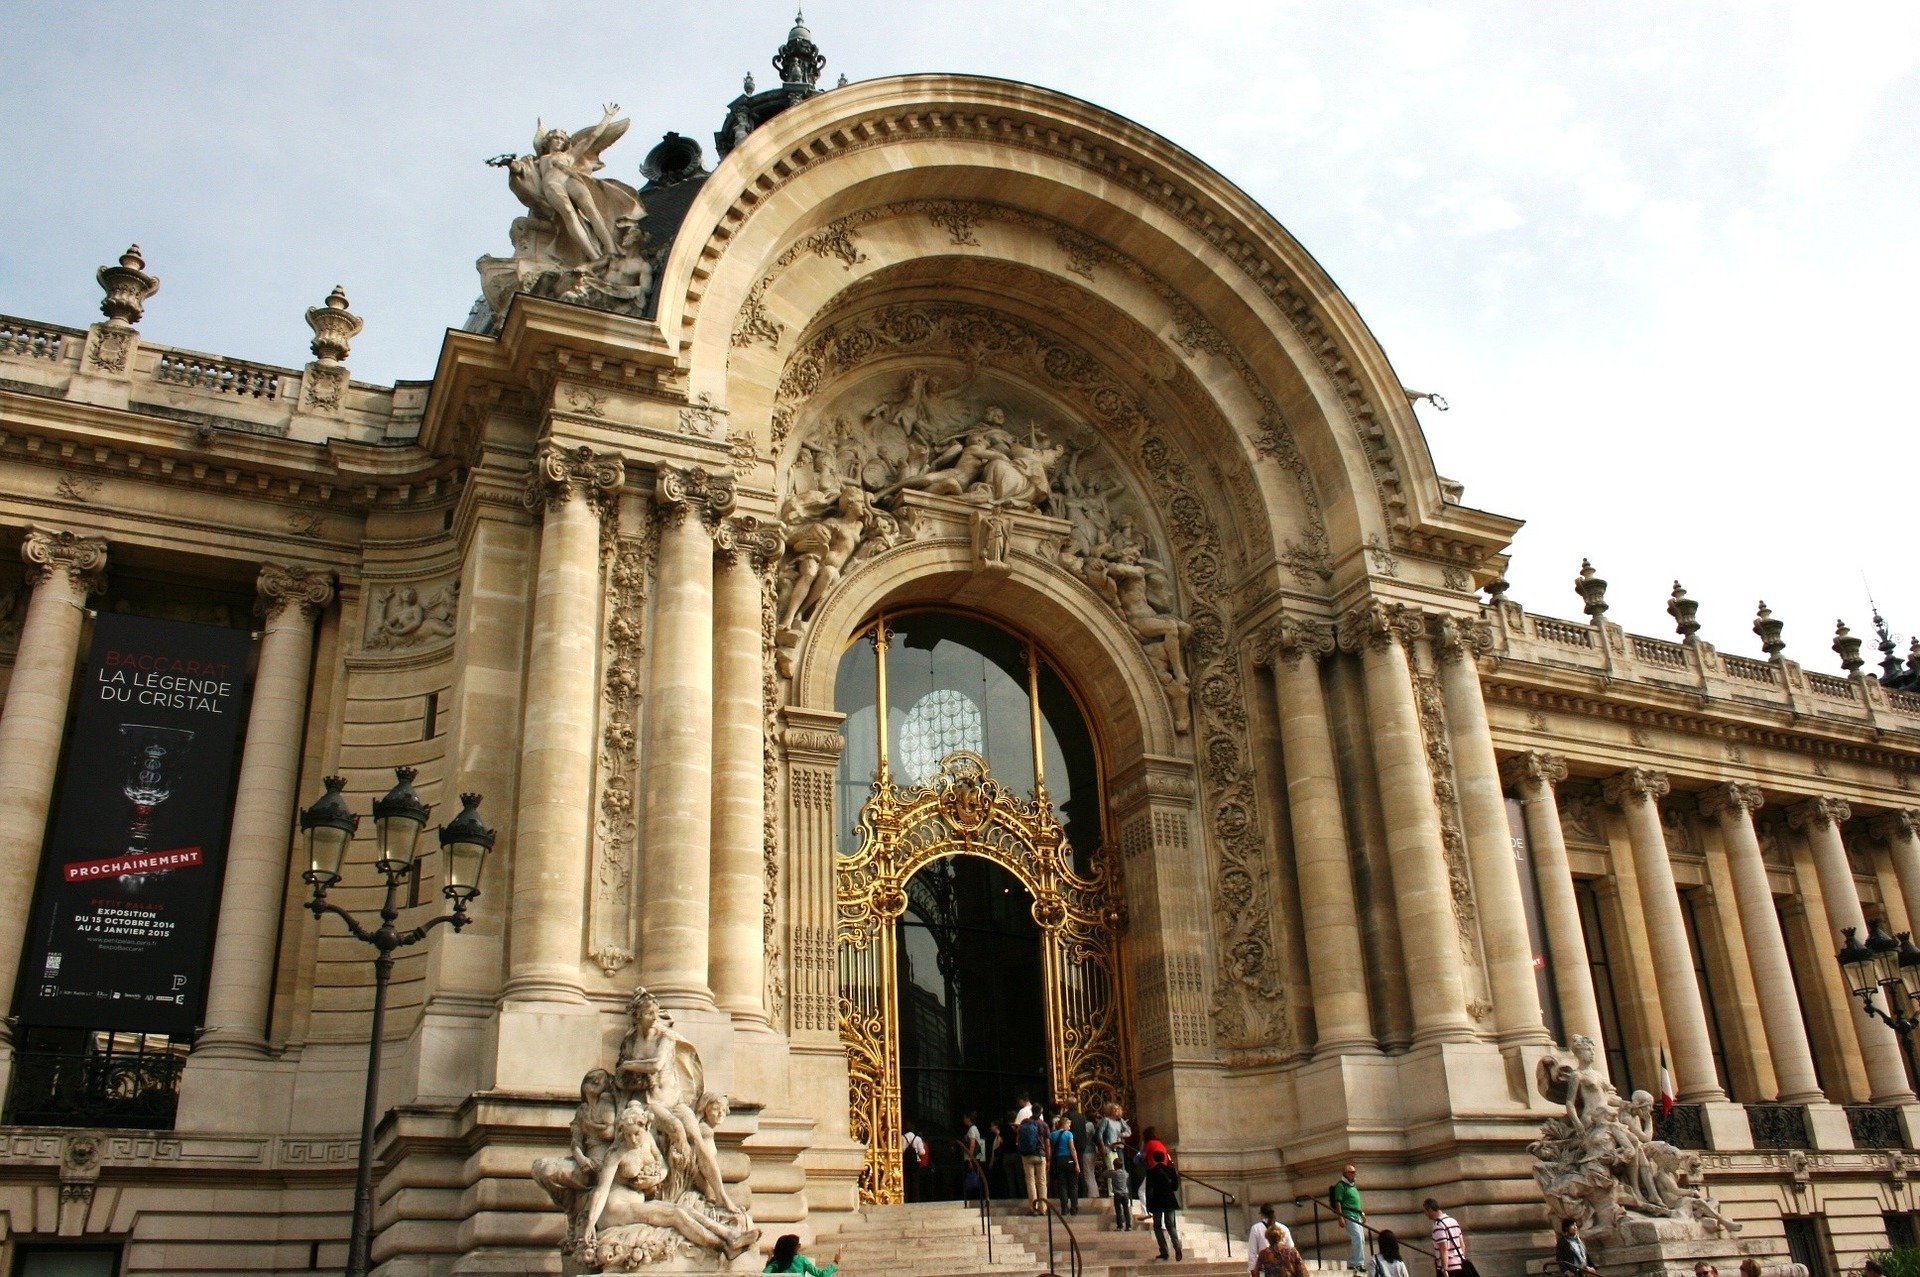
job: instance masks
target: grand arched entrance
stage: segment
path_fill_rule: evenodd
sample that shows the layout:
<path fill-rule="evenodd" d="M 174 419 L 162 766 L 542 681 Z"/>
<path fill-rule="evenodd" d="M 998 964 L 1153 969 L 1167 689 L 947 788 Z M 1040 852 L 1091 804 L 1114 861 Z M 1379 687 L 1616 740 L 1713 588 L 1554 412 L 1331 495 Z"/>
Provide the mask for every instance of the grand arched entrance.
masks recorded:
<path fill-rule="evenodd" d="M 1073 1096 L 1085 1107 L 1118 1098 L 1126 1091 L 1118 868 L 1104 833 L 1100 764 L 1095 740 L 1065 678 L 1034 643 L 975 616 L 929 610 L 877 617 L 858 631 L 842 657 L 835 693 L 846 740 L 838 780 L 841 826 L 835 875 L 841 1035 L 849 1056 L 851 1133 L 867 1148 L 860 1195 L 869 1202 L 899 1201 L 904 1190 L 900 1152 L 903 1120 L 912 1120 L 943 1154 L 967 1110 L 986 1120 L 1027 1089 L 1037 1100 Z"/>

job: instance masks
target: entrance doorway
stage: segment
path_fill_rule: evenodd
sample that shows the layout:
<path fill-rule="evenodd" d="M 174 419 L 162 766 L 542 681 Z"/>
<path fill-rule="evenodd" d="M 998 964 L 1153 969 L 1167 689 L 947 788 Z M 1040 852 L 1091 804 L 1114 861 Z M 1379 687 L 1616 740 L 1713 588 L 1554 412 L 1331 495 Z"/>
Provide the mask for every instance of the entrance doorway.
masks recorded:
<path fill-rule="evenodd" d="M 899 1000 L 899 1056 L 903 1129 L 917 1132 L 929 1145 L 931 1167 L 916 1181 L 908 1167 L 907 1199 L 948 1200 L 963 1196 L 965 1116 L 972 1113 L 984 1138 L 993 1122 L 1012 1114 L 1018 1096 L 1046 1097 L 1048 1075 L 1042 933 L 1032 914 L 1033 897 L 1010 871 L 979 856 L 957 856 L 929 863 L 909 880 L 907 909 L 897 923 L 896 984 Z"/>
<path fill-rule="evenodd" d="M 841 662 L 835 694 L 845 742 L 835 798 L 840 834 L 835 870 L 841 1038 L 848 1057 L 850 1132 L 867 1147 L 859 1188 L 864 1203 L 898 1202 L 908 1193 L 901 1146 L 905 1124 L 916 1124 L 931 1150 L 928 1195 L 959 1196 L 961 1116 L 973 1110 L 983 1129 L 1023 1091 L 1049 1106 L 1071 1097 L 1087 1112 L 1125 1097 L 1127 1053 L 1119 937 L 1125 918 L 1118 854 L 1105 833 L 1102 779 L 1091 730 L 1064 676 L 1034 643 L 979 618 L 940 610 L 878 616 L 854 636 Z"/>

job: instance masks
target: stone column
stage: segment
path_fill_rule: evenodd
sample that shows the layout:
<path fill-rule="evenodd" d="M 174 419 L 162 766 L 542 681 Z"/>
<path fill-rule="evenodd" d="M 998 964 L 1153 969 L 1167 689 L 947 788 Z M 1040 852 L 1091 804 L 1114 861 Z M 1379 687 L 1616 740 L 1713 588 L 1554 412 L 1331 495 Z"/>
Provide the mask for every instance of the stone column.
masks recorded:
<path fill-rule="evenodd" d="M 1757 785 L 1727 782 L 1707 790 L 1700 797 L 1701 814 L 1718 819 L 1734 885 L 1736 900 L 1781 1103 L 1798 1104 L 1823 1102 L 1784 938 L 1751 813 L 1763 805 L 1764 798 Z"/>
<path fill-rule="evenodd" d="M 78 655 L 86 596 L 100 588 L 108 550 L 104 539 L 29 526 L 21 551 L 31 589 L 0 721 L 0 896 L 10 903 L 0 914 L 0 988 L 10 998 L 16 982 L 32 903 Z M 0 1048 L 11 1042 L 12 1020 L 0 1015 Z"/>
<path fill-rule="evenodd" d="M 1491 649 L 1491 630 L 1483 620 L 1442 615 L 1429 622 L 1446 713 L 1463 831 L 1465 835 L 1499 1043 L 1505 1045 L 1550 1043 L 1540 1003 L 1530 933 L 1501 780 L 1477 666 L 1478 656 Z"/>
<path fill-rule="evenodd" d="M 1284 759 L 1285 776 L 1315 1017 L 1317 1054 L 1377 1048 L 1373 1036 L 1355 890 L 1350 865 L 1337 767 L 1320 675 L 1320 659 L 1335 649 L 1332 626 L 1285 616 L 1264 637 L 1262 659 L 1273 668 Z"/>
<path fill-rule="evenodd" d="M 1424 632 L 1419 616 L 1401 606 L 1373 600 L 1351 610 L 1339 624 L 1339 641 L 1344 650 L 1361 652 L 1371 744 L 1375 756 L 1414 1021 L 1414 1043 L 1475 1040 L 1475 1030 L 1466 1009 L 1460 936 L 1452 901 L 1452 886 L 1412 682 L 1407 644 Z"/>
<path fill-rule="evenodd" d="M 714 740 L 714 528 L 733 509 L 733 477 L 698 469 L 661 466 L 656 475 L 655 499 L 660 509 L 654 636 L 650 665 L 644 795 L 646 806 L 640 885 L 642 917 L 639 980 L 668 1007 L 711 1010 L 715 1004 L 708 984 Z M 755 597 L 755 640 L 758 644 L 758 601 Z"/>
<path fill-rule="evenodd" d="M 1920 811 L 1900 810 L 1881 814 L 1870 821 L 1869 832 L 1889 845 L 1895 870 L 1905 902 L 1910 926 L 1920 931 Z"/>
<path fill-rule="evenodd" d="M 596 453 L 585 445 L 569 448 L 549 440 L 541 444 L 525 496 L 526 506 L 543 518 L 536 569 L 533 615 L 520 744 L 520 779 L 515 825 L 508 976 L 504 991 L 508 999 L 582 1004 L 586 1001 L 580 974 L 586 913 L 599 697 L 594 682 L 600 645 L 600 520 L 624 481 L 624 462 L 618 454 Z"/>
<path fill-rule="evenodd" d="M 1850 807 L 1841 799 L 1821 795 L 1788 808 L 1789 824 L 1806 835 L 1812 852 L 1828 917 L 1830 936 L 1837 948 L 1843 928 L 1852 927 L 1864 936 L 1865 916 L 1839 827 L 1850 817 Z M 1868 1014 L 1849 988 L 1848 993 L 1858 1042 L 1867 1073 L 1872 1104 L 1912 1104 L 1916 1096 L 1908 1083 L 1899 1044 L 1892 1030 Z"/>
<path fill-rule="evenodd" d="M 1627 826 L 1665 1026 L 1673 1052 L 1678 1098 L 1683 1102 L 1723 1101 L 1727 1098 L 1717 1078 L 1706 1015 L 1699 988 L 1681 906 L 1670 863 L 1657 800 L 1671 791 L 1669 778 L 1663 772 L 1635 768 L 1610 777 L 1603 786 L 1606 799 L 1621 810 Z"/>
<path fill-rule="evenodd" d="M 205 1017 L 206 1029 L 193 1046 L 195 1055 L 211 1058 L 265 1058 L 267 1046 L 265 1034 L 287 877 L 313 655 L 313 624 L 333 599 L 332 574 L 302 566 L 267 563 L 261 566 L 256 586 L 265 619 L 246 730 L 226 860 Z"/>
<path fill-rule="evenodd" d="M 1604 1069 L 1606 1045 L 1593 983 L 1591 965 L 1554 789 L 1568 775 L 1564 757 L 1536 750 L 1507 758 L 1501 765 L 1501 779 L 1518 794 L 1527 830 L 1561 1015 L 1566 1033 L 1584 1035 L 1595 1044 L 1596 1058 Z"/>
<path fill-rule="evenodd" d="M 750 515 L 728 519 L 718 528 L 714 599 L 713 645 L 712 824 L 709 981 L 716 1005 L 736 1020 L 768 1028 L 764 921 L 766 821 L 763 685 L 762 580 L 779 556 L 784 541 L 779 529 Z"/>

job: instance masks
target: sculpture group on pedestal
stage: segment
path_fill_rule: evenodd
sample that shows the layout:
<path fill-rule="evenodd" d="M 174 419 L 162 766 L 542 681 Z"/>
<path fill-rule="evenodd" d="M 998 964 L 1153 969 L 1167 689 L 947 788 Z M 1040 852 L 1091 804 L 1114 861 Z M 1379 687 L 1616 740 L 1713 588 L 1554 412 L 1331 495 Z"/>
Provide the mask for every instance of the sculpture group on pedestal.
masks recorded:
<path fill-rule="evenodd" d="M 513 222 L 509 236 L 514 250 L 512 257 L 482 256 L 477 263 L 487 304 L 496 316 L 503 314 L 514 292 L 525 292 L 634 316 L 641 315 L 653 279 L 654 261 L 640 225 L 644 212 L 638 193 L 625 182 L 594 176 L 602 166 L 599 156 L 626 132 L 629 121 L 615 118 L 618 107 L 608 105 L 599 123 L 572 133 L 537 124 L 531 155 L 502 155 L 487 163 L 507 169 L 510 189 L 530 211 Z"/>
<path fill-rule="evenodd" d="M 1585 1233 L 1601 1241 L 1628 1222 L 1664 1220 L 1689 1225 L 1701 1238 L 1727 1234 L 1740 1229 L 1702 1189 L 1680 1183 L 1692 1156 L 1655 1136 L 1653 1098 L 1639 1090 L 1626 1102 L 1596 1066 L 1594 1042 L 1577 1033 L 1571 1040 L 1573 1063 L 1546 1056 L 1536 1066 L 1536 1084 L 1542 1096 L 1565 1107 L 1563 1113 L 1544 1124 L 1541 1138 L 1528 1147 L 1536 1162 L 1533 1172 L 1555 1221 L 1576 1219 Z"/>
<path fill-rule="evenodd" d="M 629 1001 L 630 1024 L 613 1069 L 594 1068 L 584 1076 L 567 1155 L 536 1160 L 531 1175 L 568 1217 L 562 1252 L 589 1271 L 722 1270 L 760 1238 L 748 1212 L 733 1201 L 722 1180 L 715 1133 L 728 1114 L 728 1097 L 706 1091 L 704 1070 L 696 1048 L 673 1029 L 654 997 L 641 987 Z"/>
<path fill-rule="evenodd" d="M 824 422 L 800 441 L 781 511 L 788 548 L 779 583 L 777 626 L 784 649 L 797 644 L 801 629 L 838 579 L 859 562 L 912 537 L 911 511 L 898 504 L 906 492 L 953 498 L 978 508 L 969 520 L 976 566 L 1003 571 L 1010 546 L 1005 512 L 1037 514 L 1066 521 L 1070 530 L 1051 552 L 1060 565 L 1091 587 L 1129 625 L 1153 662 L 1183 732 L 1187 721 L 1188 679 L 1182 648 L 1191 628 L 1174 614 L 1171 578 L 1163 561 L 1151 556 L 1134 497 L 1113 463 L 1094 443 L 1071 444 L 1069 432 L 1015 427 L 1003 406 L 980 402 L 926 370 L 915 370 L 855 421 L 843 415 Z"/>

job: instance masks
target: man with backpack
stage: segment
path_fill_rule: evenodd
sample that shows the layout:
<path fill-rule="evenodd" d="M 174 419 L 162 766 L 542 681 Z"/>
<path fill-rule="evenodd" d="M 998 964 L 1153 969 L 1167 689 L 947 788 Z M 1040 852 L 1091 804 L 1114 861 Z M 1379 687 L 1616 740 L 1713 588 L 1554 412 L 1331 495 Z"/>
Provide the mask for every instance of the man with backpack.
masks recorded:
<path fill-rule="evenodd" d="M 1045 1214 L 1047 1193 L 1047 1165 L 1049 1149 L 1048 1133 L 1042 1118 L 1029 1107 L 1025 1111 L 1027 1115 L 1018 1125 L 1016 1146 L 1021 1160 L 1030 1213 L 1037 1215 Z"/>
<path fill-rule="evenodd" d="M 1331 1186 L 1329 1193 L 1331 1207 L 1346 1229 L 1350 1244 L 1348 1267 L 1351 1272 L 1358 1273 L 1365 1271 L 1366 1259 L 1364 1224 L 1365 1216 L 1363 1203 L 1357 1184 L 1357 1171 L 1355 1165 L 1349 1164 L 1343 1168 L 1342 1177 Z"/>
<path fill-rule="evenodd" d="M 909 1126 L 904 1133 L 902 1144 L 904 1191 L 905 1199 L 910 1202 L 925 1200 L 927 1170 L 930 1165 L 930 1152 L 925 1140 Z"/>

